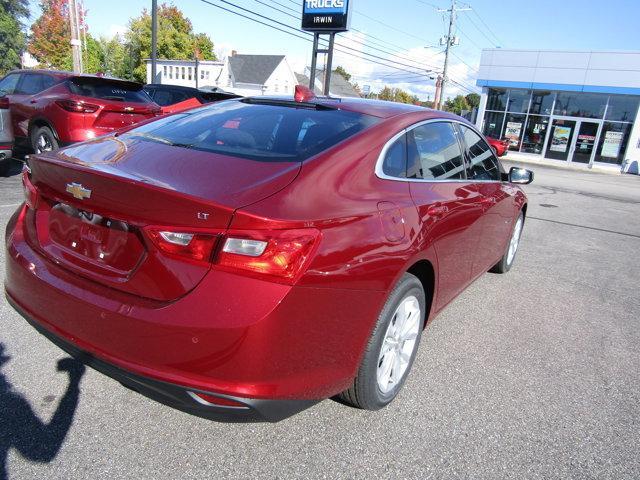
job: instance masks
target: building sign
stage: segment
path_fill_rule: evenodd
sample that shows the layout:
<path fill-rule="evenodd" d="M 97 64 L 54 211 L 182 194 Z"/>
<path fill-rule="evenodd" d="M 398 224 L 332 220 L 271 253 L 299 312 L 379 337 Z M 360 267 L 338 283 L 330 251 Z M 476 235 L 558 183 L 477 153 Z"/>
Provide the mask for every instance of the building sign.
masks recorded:
<path fill-rule="evenodd" d="M 512 147 L 516 147 L 519 145 L 522 128 L 522 123 L 514 122 L 507 122 L 505 133 L 504 137 L 509 140 L 509 145 Z"/>
<path fill-rule="evenodd" d="M 560 152 L 564 153 L 567 151 L 568 145 L 572 130 L 570 127 L 559 126 L 555 126 L 551 143 L 550 151 Z"/>
<path fill-rule="evenodd" d="M 350 18 L 350 9 L 352 0 L 303 0 L 302 30 L 317 32 L 340 32 L 349 30 Z"/>
<path fill-rule="evenodd" d="M 605 134 L 604 141 L 601 154 L 603 157 L 614 158 L 618 158 L 622 144 L 623 140 L 623 132 L 607 131 Z"/>

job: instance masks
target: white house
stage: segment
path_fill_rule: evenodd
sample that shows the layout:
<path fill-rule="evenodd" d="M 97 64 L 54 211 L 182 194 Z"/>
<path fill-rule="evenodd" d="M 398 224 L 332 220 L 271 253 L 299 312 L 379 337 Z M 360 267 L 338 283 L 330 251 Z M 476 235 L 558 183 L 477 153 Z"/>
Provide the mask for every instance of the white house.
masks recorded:
<path fill-rule="evenodd" d="M 196 62 L 192 60 L 158 60 L 156 78 L 152 82 L 151 73 L 151 61 L 146 59 L 147 73 L 147 83 L 156 83 L 178 85 L 202 88 L 215 87 L 244 96 L 292 94 L 298 81 L 293 71 L 284 55 L 250 55 L 238 54 L 234 51 L 224 62 L 214 61 L 198 61 L 196 82 Z"/>
<path fill-rule="evenodd" d="M 147 83 L 154 83 L 175 85 L 192 87 L 197 88 L 218 86 L 217 81 L 224 66 L 224 62 L 216 61 L 198 61 L 197 63 L 193 60 L 158 60 L 156 66 L 156 78 L 152 80 L 151 71 L 151 59 L 146 59 L 147 79 Z"/>

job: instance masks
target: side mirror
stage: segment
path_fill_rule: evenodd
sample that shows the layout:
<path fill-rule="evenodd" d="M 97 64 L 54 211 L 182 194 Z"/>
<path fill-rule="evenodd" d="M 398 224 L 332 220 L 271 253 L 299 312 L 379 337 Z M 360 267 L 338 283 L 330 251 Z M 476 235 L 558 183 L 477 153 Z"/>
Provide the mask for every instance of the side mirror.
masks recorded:
<path fill-rule="evenodd" d="M 531 171 L 523 168 L 513 167 L 509 171 L 508 180 L 509 182 L 515 184 L 520 184 L 524 185 L 533 183 L 534 177 L 534 173 Z"/>

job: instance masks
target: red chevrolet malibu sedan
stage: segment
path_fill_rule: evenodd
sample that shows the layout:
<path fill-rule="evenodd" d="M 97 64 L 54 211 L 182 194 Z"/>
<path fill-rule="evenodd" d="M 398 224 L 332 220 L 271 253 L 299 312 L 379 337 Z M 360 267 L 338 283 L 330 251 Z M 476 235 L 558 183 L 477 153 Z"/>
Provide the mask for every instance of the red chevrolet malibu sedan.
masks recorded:
<path fill-rule="evenodd" d="M 226 421 L 278 421 L 334 394 L 353 406 L 376 411 L 396 397 L 410 371 L 425 324 L 485 271 L 507 272 L 513 264 L 527 209 L 527 198 L 516 184 L 531 182 L 533 173 L 518 168 L 505 173 L 485 140 L 472 125 L 457 116 L 412 106 L 372 101 L 320 98 L 299 88 L 295 100 L 265 97 L 230 100 L 162 118 L 101 138 L 32 157 L 23 174 L 26 200 L 8 223 L 6 293 L 10 303 L 40 332 L 75 357 L 142 394 L 195 415 Z"/>

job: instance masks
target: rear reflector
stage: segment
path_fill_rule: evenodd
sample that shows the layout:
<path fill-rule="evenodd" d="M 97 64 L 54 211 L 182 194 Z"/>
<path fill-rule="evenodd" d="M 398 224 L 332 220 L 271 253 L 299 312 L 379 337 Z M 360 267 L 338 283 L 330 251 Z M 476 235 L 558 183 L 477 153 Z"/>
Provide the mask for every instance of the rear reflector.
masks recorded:
<path fill-rule="evenodd" d="M 37 191 L 35 187 L 32 183 L 30 179 L 30 171 L 29 167 L 25 164 L 22 171 L 22 179 L 23 187 L 25 198 L 25 202 L 28 207 L 32 209 L 36 209 L 38 202 L 38 195 Z"/>
<path fill-rule="evenodd" d="M 199 403 L 209 406 L 219 406 L 231 408 L 241 408 L 248 409 L 248 406 L 240 402 L 230 399 L 213 395 L 198 392 L 194 392 L 188 391 L 188 394 L 195 400 Z"/>
<path fill-rule="evenodd" d="M 70 112 L 79 113 L 93 113 L 100 109 L 98 105 L 87 103 L 81 101 L 67 100 L 60 100 L 55 103 L 65 110 Z"/>
<path fill-rule="evenodd" d="M 201 262 L 210 262 L 217 240 L 217 235 L 194 233 L 174 232 L 150 228 L 146 228 L 145 231 L 156 247 L 161 251 L 165 253 Z"/>
<path fill-rule="evenodd" d="M 1 97 L 0 98 L 0 109 L 9 109 L 10 105 L 9 97 L 3 96 Z"/>
<path fill-rule="evenodd" d="M 217 266 L 227 270 L 244 272 L 254 276 L 268 276 L 272 280 L 290 284 L 295 282 L 310 257 L 319 237 L 319 231 L 314 229 L 296 229 L 298 230 L 269 231 L 233 232 L 229 234 L 222 249 L 218 254 L 215 262 Z"/>

